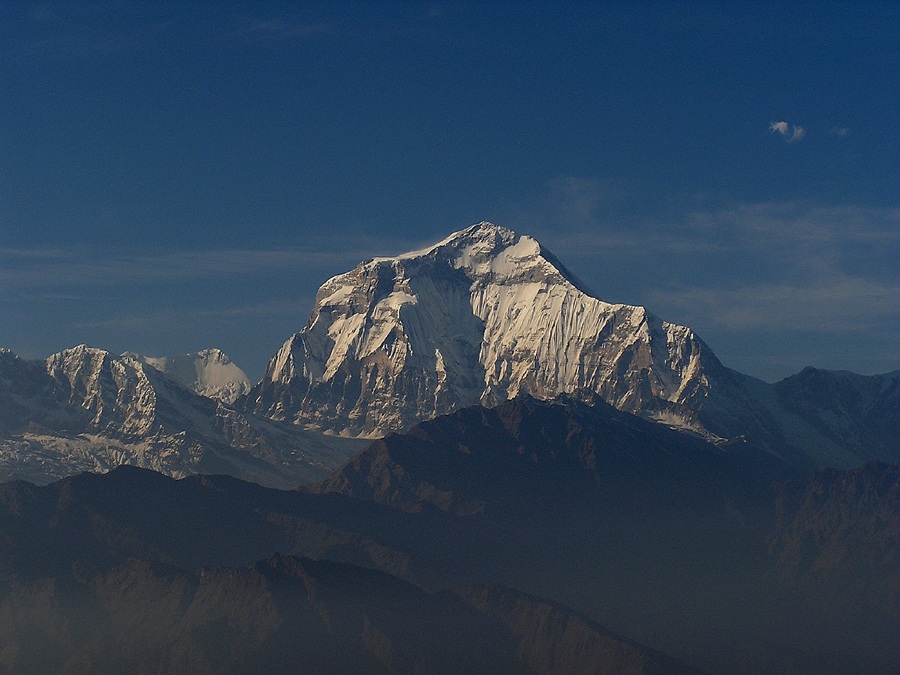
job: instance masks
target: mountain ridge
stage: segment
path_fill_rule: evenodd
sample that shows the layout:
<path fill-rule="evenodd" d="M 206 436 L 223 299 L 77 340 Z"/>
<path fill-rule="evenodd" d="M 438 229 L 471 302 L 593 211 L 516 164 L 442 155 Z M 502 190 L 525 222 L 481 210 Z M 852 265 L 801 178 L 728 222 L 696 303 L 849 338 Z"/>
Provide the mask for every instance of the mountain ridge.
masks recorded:
<path fill-rule="evenodd" d="M 287 488 L 324 476 L 362 445 L 358 442 L 331 438 L 236 411 L 219 401 L 197 394 L 154 367 L 130 355 L 118 356 L 104 350 L 81 345 L 50 356 L 44 361 L 25 361 L 9 351 L 0 354 L 0 479 L 24 478 L 41 483 L 82 471 L 107 470 L 128 462 L 177 476 L 198 473 L 226 473 Z"/>
<path fill-rule="evenodd" d="M 691 329 L 664 321 L 642 307 L 607 303 L 594 296 L 536 239 L 484 221 L 453 234 L 430 247 L 394 256 L 369 259 L 322 284 L 307 325 L 288 339 L 270 361 L 263 379 L 236 403 L 244 411 L 278 420 L 318 428 L 342 435 L 373 439 L 477 403 L 490 408 L 521 393 L 545 399 L 581 391 L 592 391 L 617 408 L 701 436 L 715 443 L 729 443 L 742 438 L 806 470 L 819 466 L 852 467 L 871 459 L 900 462 L 900 400 L 889 391 L 867 395 L 872 407 L 885 411 L 873 432 L 865 427 L 873 412 L 846 408 L 847 420 L 830 413 L 833 401 L 818 401 L 809 387 L 767 383 L 726 367 Z M 871 381 L 861 375 L 848 386 L 871 391 Z"/>
<path fill-rule="evenodd" d="M 689 329 L 664 322 L 640 307 L 610 304 L 588 295 L 582 284 L 534 239 L 485 222 L 458 232 L 431 247 L 390 258 L 374 258 L 322 284 L 308 325 L 288 340 L 269 365 L 263 379 L 242 402 L 250 410 L 279 419 L 317 423 L 336 432 L 352 435 L 381 435 L 475 402 L 490 406 L 522 392 L 546 398 L 584 388 L 595 389 L 616 406 L 629 411 L 645 409 L 688 427 L 696 426 L 683 402 L 703 394 L 708 386 L 699 362 L 710 359 L 710 368 L 721 368 L 711 351 Z"/>
<path fill-rule="evenodd" d="M 666 322 L 641 307 L 608 303 L 589 295 L 586 287 L 534 238 L 484 222 L 454 233 L 432 246 L 393 257 L 372 258 L 324 282 L 307 325 L 288 339 L 270 362 L 265 376 L 247 392 L 246 376 L 218 349 L 174 357 L 147 357 L 128 352 L 120 356 L 82 344 L 33 363 L 0 349 L 0 477 L 45 481 L 84 470 L 105 470 L 128 461 L 177 475 L 199 471 L 225 472 L 277 485 L 322 479 L 367 441 L 473 405 L 491 407 L 522 394 L 550 401 L 561 395 L 600 398 L 616 408 L 725 446 L 746 442 L 804 471 L 821 466 L 848 468 L 873 460 L 900 462 L 900 371 L 872 377 L 810 368 L 773 385 L 725 367 L 691 329 Z"/>
<path fill-rule="evenodd" d="M 175 480 L 144 469 L 124 467 L 103 475 L 81 474 L 39 488 L 23 482 L 0 485 L 0 602 L 12 577 L 27 583 L 22 607 L 43 603 L 47 581 L 73 574 L 105 584 L 111 604 L 125 603 L 117 581 L 103 582 L 109 571 L 135 558 L 191 570 L 252 565 L 275 551 L 382 570 L 434 592 L 490 582 L 558 603 L 624 637 L 711 672 L 890 672 L 899 657 L 884 648 L 899 611 L 896 592 L 898 466 L 874 463 L 849 471 L 825 470 L 805 479 L 785 479 L 764 467 L 754 474 L 741 459 L 765 459 L 768 455 L 741 457 L 740 448 L 715 446 L 603 404 L 545 402 L 522 396 L 490 410 L 475 406 L 379 441 L 333 476 L 356 470 L 372 493 L 347 490 L 342 479 L 323 492 L 273 490 L 225 476 L 194 476 Z M 518 620 L 531 616 L 555 645 L 581 640 L 577 623 L 552 621 L 555 609 L 530 607 L 497 589 L 469 594 L 475 600 L 487 593 L 494 617 L 525 628 Z M 213 617 L 233 610 L 235 595 L 222 592 L 204 606 Z M 539 661 L 549 653 L 538 647 L 529 654 Z M 239 597 L 250 602 L 257 596 L 240 591 Z"/>
<path fill-rule="evenodd" d="M 560 605 L 501 587 L 467 587 L 454 592 L 429 593 L 388 574 L 347 564 L 275 553 L 246 567 L 186 570 L 157 562 L 133 559 L 88 579 L 60 577 L 40 582 L 12 584 L 13 592 L 0 597 L 0 667 L 11 672 L 58 672 L 76 664 L 79 672 L 113 672 L 342 673 L 530 673 L 579 672 L 654 673 L 693 673 L 697 672 L 657 652 L 618 637 Z M 50 634 L 40 635 L 49 624 L 58 628 Z"/>

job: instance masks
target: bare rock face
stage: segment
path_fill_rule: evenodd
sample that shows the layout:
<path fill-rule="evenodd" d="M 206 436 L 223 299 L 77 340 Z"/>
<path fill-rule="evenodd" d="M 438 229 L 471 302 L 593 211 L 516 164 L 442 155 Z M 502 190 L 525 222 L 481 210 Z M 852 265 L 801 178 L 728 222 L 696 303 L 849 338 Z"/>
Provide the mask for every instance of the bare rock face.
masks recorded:
<path fill-rule="evenodd" d="M 703 432 L 691 403 L 706 396 L 710 386 L 709 372 L 724 370 L 707 346 L 688 328 L 664 322 L 640 307 L 598 301 L 537 240 L 489 223 L 481 223 L 456 233 L 427 249 L 389 258 L 369 259 L 347 273 L 331 278 L 320 289 L 308 325 L 289 339 L 271 361 L 262 382 L 253 389 L 244 405 L 266 417 L 310 425 L 349 436 L 380 436 L 471 404 L 494 405 L 523 393 L 543 399 L 585 390 L 596 393 L 618 408 Z"/>
<path fill-rule="evenodd" d="M 111 432 L 120 436 L 143 436 L 158 426 L 156 413 L 157 395 L 143 364 L 129 357 L 120 358 L 104 350 L 81 345 L 50 356 L 47 362 L 47 372 L 57 382 L 69 391 L 68 404 L 87 411 L 89 417 L 88 426 L 92 431 Z"/>
<path fill-rule="evenodd" d="M 51 355 L 46 361 L 27 361 L 6 350 L 0 352 L 0 481 L 20 478 L 41 484 L 82 471 L 106 471 L 125 463 L 180 477 L 195 473 L 224 473 L 283 488 L 322 478 L 360 448 L 363 442 L 333 438 L 239 412 L 217 400 L 200 395 L 134 355 L 116 355 L 104 350 L 82 345 Z M 192 360 L 190 366 L 196 373 L 201 370 Z"/>

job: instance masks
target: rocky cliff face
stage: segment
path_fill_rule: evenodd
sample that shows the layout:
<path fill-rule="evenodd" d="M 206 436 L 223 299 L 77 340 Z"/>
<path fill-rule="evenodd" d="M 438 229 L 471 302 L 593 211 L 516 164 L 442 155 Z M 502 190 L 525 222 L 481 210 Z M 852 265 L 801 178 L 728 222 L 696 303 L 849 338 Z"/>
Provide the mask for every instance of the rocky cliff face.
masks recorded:
<path fill-rule="evenodd" d="M 194 393 L 152 366 L 131 355 L 118 356 L 103 350 L 82 345 L 52 355 L 45 361 L 25 361 L 8 351 L 0 352 L 0 481 L 21 478 L 41 483 L 82 471 L 105 471 L 122 464 L 132 464 L 179 477 L 193 473 L 225 473 L 276 486 L 289 487 L 323 477 L 362 445 L 342 439 L 330 439 L 301 429 L 241 413 L 217 401 Z"/>
<path fill-rule="evenodd" d="M 640 307 L 610 304 L 597 299 L 534 239 L 485 222 L 454 234 L 430 248 L 398 256 L 365 261 L 350 272 L 330 279 L 321 287 L 308 326 L 290 338 L 270 363 L 262 382 L 251 391 L 246 406 L 274 419 L 313 424 L 346 435 L 382 435 L 470 404 L 495 405 L 522 392 L 542 399 L 582 390 L 594 391 L 617 407 L 701 431 L 692 413 L 691 402 L 704 397 L 710 386 L 709 372 L 723 370 L 711 351 L 690 329 L 664 322 Z"/>
<path fill-rule="evenodd" d="M 151 433 L 183 427 L 190 409 L 196 409 L 195 422 L 201 425 L 209 425 L 216 405 L 212 402 L 206 403 L 193 399 L 187 399 L 188 405 L 178 405 L 175 400 L 181 392 L 155 369 L 128 355 L 120 357 L 103 350 L 81 345 L 53 355 L 47 359 L 47 373 L 64 391 L 68 389 L 68 402 L 73 408 L 87 412 L 87 430 L 123 437 L 144 436 Z"/>

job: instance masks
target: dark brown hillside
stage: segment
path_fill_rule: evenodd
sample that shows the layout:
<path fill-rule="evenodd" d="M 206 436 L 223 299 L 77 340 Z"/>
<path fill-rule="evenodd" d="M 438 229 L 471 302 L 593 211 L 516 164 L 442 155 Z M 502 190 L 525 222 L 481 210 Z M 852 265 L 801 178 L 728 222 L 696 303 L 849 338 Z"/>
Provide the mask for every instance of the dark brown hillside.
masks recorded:
<path fill-rule="evenodd" d="M 469 589 L 459 594 L 430 594 L 386 574 L 349 565 L 276 555 L 249 567 L 188 571 L 135 559 L 88 580 L 56 579 L 8 586 L 0 598 L 0 668 L 3 672 L 138 673 L 467 673 L 687 673 L 693 671 L 665 657 L 615 637 L 558 606 L 541 601 L 507 589 Z M 515 605 L 516 615 L 510 622 L 505 604 Z M 556 630 L 548 630 L 548 615 Z"/>
<path fill-rule="evenodd" d="M 81 474 L 41 488 L 22 482 L 0 485 L 0 576 L 3 598 L 29 606 L 108 588 L 113 605 L 116 585 L 91 586 L 136 559 L 173 569 L 193 580 L 200 569 L 244 569 L 276 552 L 382 570 L 431 593 L 467 586 L 497 584 L 552 601 L 534 614 L 497 596 L 502 608 L 490 614 L 509 627 L 534 663 L 564 662 L 560 648 L 592 649 L 576 623 L 559 620 L 553 603 L 624 638 L 711 672 L 879 673 L 895 671 L 900 659 L 889 647 L 899 621 L 896 599 L 897 468 L 877 463 L 858 470 L 825 472 L 807 480 L 785 481 L 781 468 L 741 443 L 718 447 L 599 404 L 540 402 L 521 397 L 492 410 L 468 409 L 373 444 L 311 493 L 273 490 L 225 476 L 195 476 L 177 481 L 139 468 L 121 468 L 105 475 Z M 225 592 L 203 610 L 216 616 L 237 609 Z M 531 616 L 553 637 L 544 643 L 518 623 Z M 179 594 L 194 586 L 179 580 Z M 166 607 L 178 605 L 166 591 Z"/>

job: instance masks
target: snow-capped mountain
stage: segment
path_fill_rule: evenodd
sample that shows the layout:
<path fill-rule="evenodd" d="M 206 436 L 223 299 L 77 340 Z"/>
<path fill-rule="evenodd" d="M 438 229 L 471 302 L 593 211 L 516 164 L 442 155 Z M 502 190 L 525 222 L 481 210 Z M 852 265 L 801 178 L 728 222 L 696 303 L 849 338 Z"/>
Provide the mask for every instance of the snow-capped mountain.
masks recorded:
<path fill-rule="evenodd" d="M 328 280 L 319 291 L 308 326 L 290 338 L 272 360 L 261 383 L 250 394 L 252 409 L 271 418 L 313 423 L 347 435 L 382 435 L 471 404 L 494 405 L 523 392 L 542 399 L 587 388 L 621 409 L 647 413 L 688 427 L 695 426 L 687 403 L 705 394 L 710 386 L 706 371 L 722 368 L 710 350 L 690 329 L 665 322 L 640 307 L 598 301 L 538 241 L 486 222 L 456 233 L 427 249 L 398 256 L 365 261 L 351 271 Z"/>
<path fill-rule="evenodd" d="M 128 352 L 121 356 L 132 358 L 155 368 L 186 388 L 198 394 L 221 401 L 226 404 L 231 404 L 240 396 L 248 392 L 252 384 L 244 372 L 221 350 L 213 348 L 193 353 L 175 356 L 151 357 Z"/>
<path fill-rule="evenodd" d="M 897 401 L 885 403 L 894 413 L 888 432 L 868 433 L 859 419 L 845 420 L 811 401 L 801 387 L 771 385 L 724 367 L 708 347 L 691 329 L 661 320 L 641 307 L 600 301 L 536 240 L 484 221 L 453 234 L 433 246 L 394 257 L 371 259 L 321 285 L 308 324 L 285 343 L 269 364 L 264 377 L 239 404 L 244 409 L 272 419 L 321 428 L 347 436 L 377 437 L 472 404 L 492 406 L 522 393 L 546 400 L 562 394 L 596 394 L 616 408 L 698 434 L 720 444 L 744 439 L 800 466 L 855 466 L 869 458 L 899 460 Z M 858 430 L 848 434 L 824 427 L 816 409 L 838 426 Z"/>
<path fill-rule="evenodd" d="M 263 380 L 229 406 L 228 402 L 247 386 L 246 376 L 218 349 L 169 358 L 150 358 L 128 353 L 120 356 L 82 345 L 36 362 L 0 349 L 0 478 L 24 477 L 41 482 L 83 470 L 106 469 L 127 462 L 173 475 L 202 472 L 227 473 L 272 485 L 286 486 L 323 477 L 363 444 L 319 433 L 323 431 L 359 438 L 382 436 L 470 405 L 493 406 L 521 394 L 547 400 L 566 395 L 588 401 L 597 396 L 619 409 L 699 435 L 720 445 L 750 443 L 804 469 L 815 466 L 854 467 L 870 459 L 900 462 L 900 372 L 875 377 L 808 369 L 773 386 L 726 368 L 690 329 L 663 321 L 641 307 L 599 301 L 535 239 L 485 222 L 455 233 L 431 247 L 392 258 L 371 259 L 323 284 L 307 326 L 290 338 L 270 362 Z"/>
<path fill-rule="evenodd" d="M 27 361 L 6 350 L 0 352 L 0 480 L 22 478 L 41 483 L 81 471 L 109 469 L 124 463 L 157 470 L 176 477 L 194 473 L 226 473 L 273 486 L 288 487 L 324 476 L 360 447 L 360 443 L 349 444 L 290 426 L 240 413 L 214 400 L 192 392 L 162 372 L 129 355 L 117 356 L 103 350 L 83 345 L 52 355 L 45 361 Z"/>

